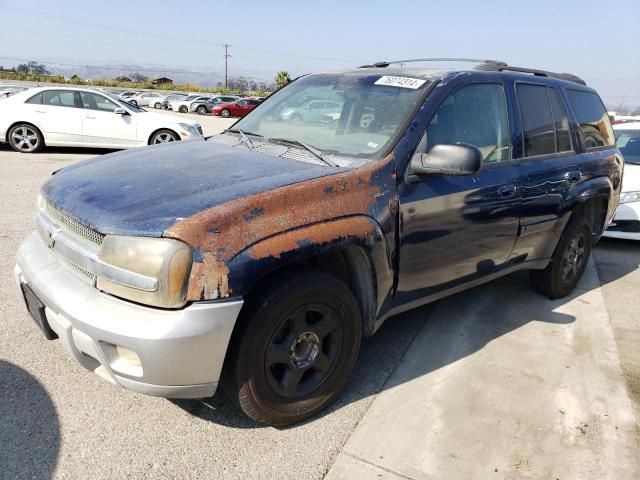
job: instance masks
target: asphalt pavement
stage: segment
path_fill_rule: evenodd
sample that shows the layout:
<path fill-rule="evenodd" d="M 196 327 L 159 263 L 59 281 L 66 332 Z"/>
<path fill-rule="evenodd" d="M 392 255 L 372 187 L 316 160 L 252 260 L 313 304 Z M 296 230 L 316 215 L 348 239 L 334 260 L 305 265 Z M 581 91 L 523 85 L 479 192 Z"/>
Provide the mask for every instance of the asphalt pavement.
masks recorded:
<path fill-rule="evenodd" d="M 25 311 L 12 271 L 19 242 L 32 230 L 36 194 L 40 186 L 55 169 L 104 152 L 96 150 L 50 149 L 35 155 L 17 154 L 0 145 L 0 206 L 0 357 L 0 478 L 252 478 L 322 478 L 331 470 L 332 478 L 444 478 L 512 478 L 555 478 L 541 473 L 563 473 L 559 478 L 634 478 L 639 442 L 630 398 L 638 400 L 640 359 L 637 293 L 640 282 L 640 248 L 631 242 L 605 241 L 595 251 L 599 278 L 593 268 L 582 289 L 566 301 L 549 302 L 529 290 L 524 275 L 516 275 L 462 294 L 436 305 L 390 319 L 374 337 L 363 341 L 361 357 L 346 389 L 333 407 L 301 425 L 282 429 L 261 426 L 243 417 L 220 396 L 204 401 L 173 401 L 130 393 L 109 384 L 68 358 L 58 343 L 46 341 Z M 602 476 L 572 476 L 567 470 L 546 468 L 542 457 L 563 467 L 580 461 Z M 231 122 L 216 118 L 192 116 L 202 123 L 206 136 L 227 127 Z M 392 463 L 395 448 L 417 434 L 422 441 L 405 451 L 406 462 Z M 483 469 L 466 470 L 475 461 Z M 390 421 L 386 410 L 395 412 Z"/>

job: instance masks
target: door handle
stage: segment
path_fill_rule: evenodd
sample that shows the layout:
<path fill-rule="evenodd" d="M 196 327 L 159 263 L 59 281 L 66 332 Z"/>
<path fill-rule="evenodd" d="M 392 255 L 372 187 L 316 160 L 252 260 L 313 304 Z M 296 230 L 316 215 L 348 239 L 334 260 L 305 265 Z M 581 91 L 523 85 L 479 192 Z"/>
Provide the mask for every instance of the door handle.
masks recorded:
<path fill-rule="evenodd" d="M 499 196 L 503 198 L 507 198 L 515 195 L 517 191 L 517 189 L 516 185 L 504 185 L 499 188 L 498 191 Z"/>
<path fill-rule="evenodd" d="M 34 112 L 39 113 L 46 113 L 46 111 L 37 110 Z"/>
<path fill-rule="evenodd" d="M 97 117 L 91 116 L 85 116 L 86 119 L 94 119 Z"/>

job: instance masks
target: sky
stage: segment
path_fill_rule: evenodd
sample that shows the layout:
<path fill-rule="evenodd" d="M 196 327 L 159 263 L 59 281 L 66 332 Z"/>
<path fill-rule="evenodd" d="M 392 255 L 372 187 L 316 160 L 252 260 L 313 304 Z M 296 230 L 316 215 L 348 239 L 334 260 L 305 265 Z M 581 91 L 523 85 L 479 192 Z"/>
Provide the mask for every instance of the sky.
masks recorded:
<path fill-rule="evenodd" d="M 574 73 L 598 90 L 607 104 L 640 105 L 640 0 L 535 0 L 376 1 L 317 0 L 313 1 L 238 1 L 191 0 L 184 2 L 152 0 L 122 1 L 32 0 L 25 2 L 0 0 L 0 65 L 11 65 L 26 60 L 88 65 L 133 64 L 150 68 L 181 68 L 199 72 L 224 72 L 223 44 L 230 44 L 229 73 L 269 79 L 279 70 L 286 70 L 293 75 L 348 68 L 375 61 L 427 57 L 461 57 L 499 59 L 513 65 Z"/>

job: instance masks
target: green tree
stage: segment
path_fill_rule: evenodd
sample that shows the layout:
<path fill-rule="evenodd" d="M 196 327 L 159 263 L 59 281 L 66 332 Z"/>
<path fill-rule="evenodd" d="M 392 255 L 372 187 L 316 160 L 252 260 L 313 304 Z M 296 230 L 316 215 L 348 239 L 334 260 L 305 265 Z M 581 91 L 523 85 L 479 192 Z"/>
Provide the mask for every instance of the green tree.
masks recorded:
<path fill-rule="evenodd" d="M 275 85 L 277 89 L 281 88 L 291 82 L 291 79 L 289 73 L 285 71 L 280 71 L 276 74 L 275 79 Z"/>
<path fill-rule="evenodd" d="M 19 64 L 16 70 L 21 73 L 42 75 L 49 75 L 50 71 L 46 68 L 44 64 L 40 64 L 34 61 L 30 61 L 26 64 Z"/>
<path fill-rule="evenodd" d="M 133 82 L 140 83 L 144 82 L 148 80 L 148 77 L 143 75 L 136 72 L 136 73 L 131 74 L 130 77 Z"/>

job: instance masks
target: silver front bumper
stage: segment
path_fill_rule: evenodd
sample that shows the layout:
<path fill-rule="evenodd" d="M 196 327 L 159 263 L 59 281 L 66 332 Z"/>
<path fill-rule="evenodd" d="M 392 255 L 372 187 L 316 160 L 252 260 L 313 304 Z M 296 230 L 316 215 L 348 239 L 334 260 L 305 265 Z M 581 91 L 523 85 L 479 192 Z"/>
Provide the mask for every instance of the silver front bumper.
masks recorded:
<path fill-rule="evenodd" d="M 18 251 L 15 275 L 19 282 L 28 284 L 45 306 L 46 317 L 51 327 L 57 334 L 65 350 L 79 363 L 109 381 L 135 392 L 170 398 L 196 398 L 209 396 L 215 393 L 231 334 L 242 305 L 242 300 L 219 302 L 198 302 L 179 310 L 166 310 L 147 307 L 104 294 L 84 281 L 67 266 L 61 263 L 45 244 L 36 231 L 24 240 Z M 140 362 L 130 362 L 131 356 L 123 355 L 116 346 L 134 351 Z"/>

